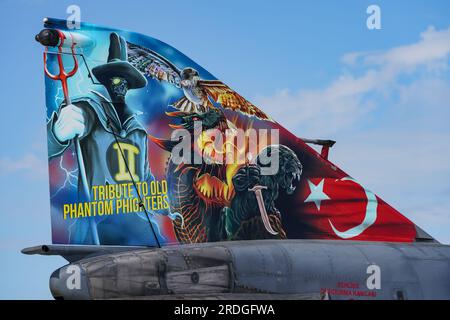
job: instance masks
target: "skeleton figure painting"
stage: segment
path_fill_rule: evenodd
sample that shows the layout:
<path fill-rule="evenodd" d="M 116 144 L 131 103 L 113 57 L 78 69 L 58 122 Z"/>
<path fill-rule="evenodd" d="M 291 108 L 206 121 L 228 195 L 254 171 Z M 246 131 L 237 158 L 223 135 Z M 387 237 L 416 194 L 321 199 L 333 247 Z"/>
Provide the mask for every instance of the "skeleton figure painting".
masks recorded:
<path fill-rule="evenodd" d="M 78 175 L 86 175 L 88 191 L 97 185 L 113 184 L 134 181 L 150 181 L 154 179 L 150 169 L 147 153 L 147 132 L 137 119 L 137 114 L 126 102 L 127 91 L 145 87 L 147 83 L 145 77 L 126 60 L 126 52 L 125 41 L 115 33 L 111 33 L 109 50 L 107 63 L 95 67 L 92 71 L 99 82 L 106 88 L 107 96 L 93 90 L 83 96 L 72 98 L 72 103 L 67 105 L 62 104 L 57 112 L 53 113 L 47 125 L 49 157 L 51 159 L 61 156 L 68 148 L 72 140 L 78 139 L 80 144 L 83 162 L 78 170 Z M 77 243 L 92 243 L 114 244 L 118 238 L 125 239 L 131 228 L 135 227 L 133 220 L 143 220 L 136 216 L 127 216 L 118 224 L 109 219 L 98 218 L 87 220 L 77 220 L 72 227 L 70 242 Z M 142 228 L 139 234 L 142 236 L 136 244 L 148 242 L 149 236 L 146 224 L 141 222 Z M 78 189 L 82 189 L 81 183 L 83 179 L 79 178 Z M 91 198 L 90 192 L 82 196 Z"/>

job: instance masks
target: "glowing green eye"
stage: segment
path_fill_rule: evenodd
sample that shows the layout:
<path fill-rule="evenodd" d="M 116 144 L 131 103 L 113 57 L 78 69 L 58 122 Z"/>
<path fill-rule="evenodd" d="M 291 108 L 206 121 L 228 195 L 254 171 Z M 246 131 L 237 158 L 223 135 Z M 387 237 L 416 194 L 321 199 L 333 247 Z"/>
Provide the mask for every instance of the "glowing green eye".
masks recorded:
<path fill-rule="evenodd" d="M 121 79 L 119 78 L 113 78 L 112 81 L 113 84 L 116 85 L 120 84 L 121 83 Z"/>

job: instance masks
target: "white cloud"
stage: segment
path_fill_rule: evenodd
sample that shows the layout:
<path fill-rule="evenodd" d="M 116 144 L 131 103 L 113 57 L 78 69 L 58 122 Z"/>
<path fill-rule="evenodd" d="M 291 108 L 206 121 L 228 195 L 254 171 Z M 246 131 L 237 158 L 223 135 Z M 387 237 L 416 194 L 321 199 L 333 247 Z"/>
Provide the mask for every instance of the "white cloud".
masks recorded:
<path fill-rule="evenodd" d="M 17 174 L 26 174 L 32 177 L 37 178 L 42 178 L 47 177 L 47 162 L 43 159 L 39 158 L 32 153 L 26 153 L 20 157 L 15 159 L 8 157 L 4 157 L 0 158 L 0 176 L 10 175 Z"/>
<path fill-rule="evenodd" d="M 388 66 L 394 69 L 413 69 L 421 65 L 432 65 L 440 61 L 446 61 L 449 53 L 450 53 L 450 28 L 442 31 L 436 31 L 434 27 L 430 27 L 420 35 L 420 41 L 416 43 L 408 45 L 396 47 L 386 52 L 373 53 L 362 55 L 366 64 L 377 64 L 385 67 Z"/>
<path fill-rule="evenodd" d="M 290 90 L 286 89 L 278 91 L 275 95 L 268 97 L 258 97 L 256 101 L 262 108 L 276 120 L 281 123 L 289 129 L 294 130 L 300 128 L 303 135 L 327 135 L 338 131 L 340 128 L 350 126 L 359 118 L 363 116 L 372 109 L 372 105 L 370 103 L 363 105 L 361 100 L 363 94 L 369 91 L 376 86 L 376 74 L 371 72 L 360 78 L 355 78 L 350 75 L 343 75 L 324 90 L 301 90 L 294 94 Z"/>
<path fill-rule="evenodd" d="M 438 31 L 431 27 L 421 34 L 421 38 L 417 43 L 396 47 L 386 51 L 374 52 L 359 52 L 346 54 L 342 59 L 349 67 L 357 64 L 361 67 L 367 67 L 366 72 L 362 76 L 352 75 L 351 70 L 344 73 L 324 89 L 301 89 L 295 92 L 287 89 L 278 90 L 273 96 L 262 96 L 256 97 L 255 101 L 276 120 L 295 132 L 299 130 L 302 135 L 329 135 L 354 124 L 376 108 L 376 101 L 367 95 L 375 93 L 383 97 L 391 95 L 402 87 L 398 81 L 400 77 L 411 74 L 421 68 L 425 68 L 425 73 L 435 76 L 441 75 L 445 76 L 444 72 L 449 70 L 448 61 L 448 56 L 450 52 L 450 29 Z"/>

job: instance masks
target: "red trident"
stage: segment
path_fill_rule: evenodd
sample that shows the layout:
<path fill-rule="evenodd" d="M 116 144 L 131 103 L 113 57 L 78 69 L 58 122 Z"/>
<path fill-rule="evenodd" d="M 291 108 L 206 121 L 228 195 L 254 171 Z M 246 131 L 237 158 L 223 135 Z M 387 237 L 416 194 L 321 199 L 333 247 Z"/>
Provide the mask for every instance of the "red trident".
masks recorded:
<path fill-rule="evenodd" d="M 78 62 L 74 50 L 76 44 L 72 39 L 71 52 L 74 62 L 74 67 L 70 72 L 66 72 L 63 61 L 62 57 L 63 57 L 62 49 L 66 36 L 59 30 L 55 30 L 59 33 L 60 42 L 58 46 L 58 52 L 57 57 L 59 70 L 59 74 L 55 75 L 50 72 L 47 67 L 47 62 L 48 46 L 45 47 L 44 58 L 44 69 L 47 76 L 53 80 L 57 80 L 61 81 L 63 92 L 65 99 L 66 105 L 70 104 L 71 102 L 68 91 L 68 85 L 67 80 L 71 77 L 77 72 L 78 68 Z"/>

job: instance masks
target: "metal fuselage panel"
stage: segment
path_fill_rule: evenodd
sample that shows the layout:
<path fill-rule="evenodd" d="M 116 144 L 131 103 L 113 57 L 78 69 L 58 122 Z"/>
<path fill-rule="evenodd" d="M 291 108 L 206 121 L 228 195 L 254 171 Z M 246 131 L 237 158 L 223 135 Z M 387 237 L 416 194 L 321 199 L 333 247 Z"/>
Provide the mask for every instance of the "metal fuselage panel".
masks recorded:
<path fill-rule="evenodd" d="M 301 240 L 257 240 L 253 241 L 210 243 L 167 247 L 159 249 L 141 249 L 97 256 L 80 260 L 58 269 L 51 277 L 50 284 L 53 296 L 68 299 L 73 298 L 102 299 L 153 296 L 182 296 L 187 298 L 191 295 L 219 296 L 246 295 L 295 297 L 300 295 L 341 299 L 450 299 L 450 247 L 437 244 L 405 244 L 341 241 Z"/>

